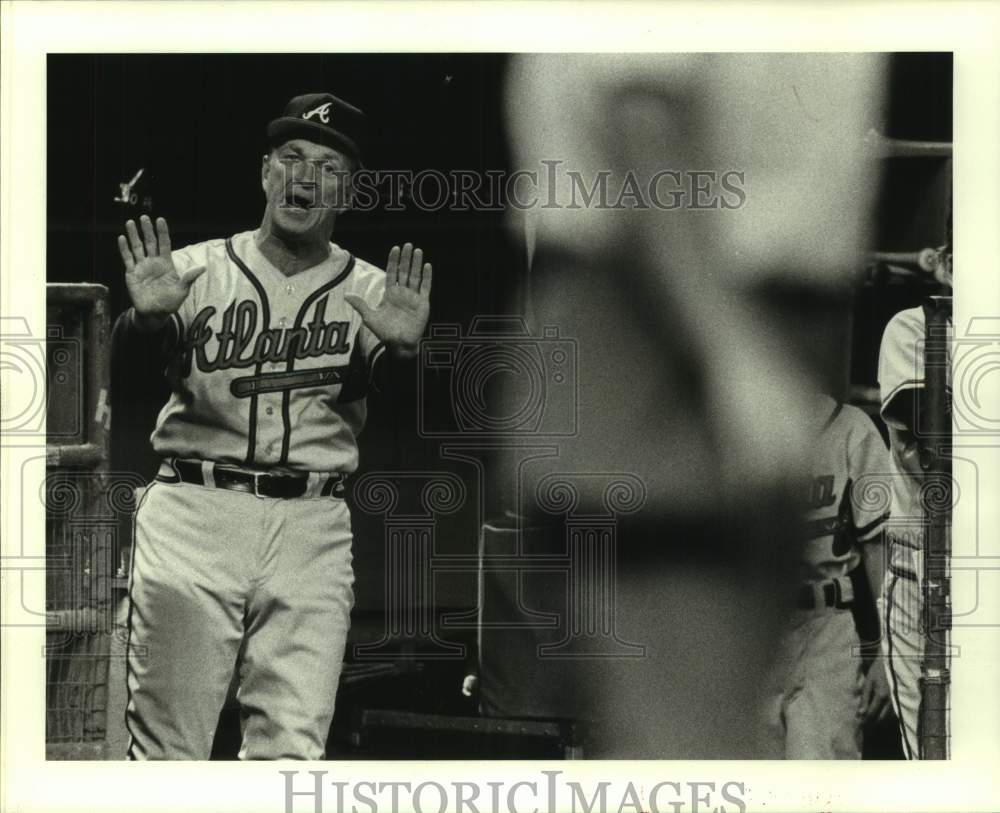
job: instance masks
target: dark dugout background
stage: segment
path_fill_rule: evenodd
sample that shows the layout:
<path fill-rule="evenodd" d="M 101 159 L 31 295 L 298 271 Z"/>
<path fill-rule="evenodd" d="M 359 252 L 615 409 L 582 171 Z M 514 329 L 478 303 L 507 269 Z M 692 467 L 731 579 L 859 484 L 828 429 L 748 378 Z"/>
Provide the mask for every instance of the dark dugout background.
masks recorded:
<path fill-rule="evenodd" d="M 258 227 L 263 210 L 260 169 L 266 123 L 279 115 L 292 95 L 328 90 L 362 108 L 370 120 L 365 165 L 372 170 L 505 171 L 508 165 L 501 100 L 505 55 L 374 55 L 52 55 L 48 67 L 48 280 L 54 282 L 99 282 L 109 287 L 114 316 L 129 306 L 115 240 L 129 217 L 139 217 L 151 196 L 150 214 L 166 217 L 175 247 Z M 468 326 L 474 315 L 503 313 L 525 271 L 524 246 L 509 238 L 502 211 L 424 211 L 404 198 L 402 211 L 350 212 L 337 221 L 333 239 L 354 254 L 383 268 L 391 245 L 411 240 L 435 267 L 432 321 Z M 439 458 L 438 442 L 422 439 L 417 430 L 417 364 L 411 374 L 394 383 L 394 392 L 370 396 L 368 424 L 361 438 L 361 471 L 455 471 L 469 483 L 466 509 L 439 521 L 438 545 L 442 553 L 476 551 L 479 492 L 473 470 Z M 112 468 L 152 476 L 157 463 L 147 439 L 166 394 L 154 371 L 124 370 L 113 381 Z M 357 614 L 383 610 L 384 551 L 382 518 L 354 511 Z M 468 607 L 474 603 L 475 581 L 472 573 L 436 579 L 435 605 Z M 144 166 L 134 206 L 116 202 L 120 183 L 127 182 Z M 438 411 L 451 408 L 446 384 L 430 391 L 431 406 Z M 437 198 L 437 184 L 427 181 L 424 199 Z M 379 188 L 380 201 L 388 202 L 388 186 Z"/>
<path fill-rule="evenodd" d="M 176 247 L 257 227 L 264 207 L 259 175 L 266 122 L 279 115 L 290 96 L 328 90 L 364 109 L 370 119 L 366 163 L 370 169 L 505 171 L 511 169 L 501 107 L 506 54 L 196 55 L 73 55 L 50 55 L 48 64 L 47 273 L 51 282 L 100 282 L 110 289 L 113 315 L 128 305 L 115 239 L 127 218 L 142 214 L 145 196 L 151 197 L 151 213 L 167 218 Z M 382 268 L 391 245 L 409 240 L 422 247 L 435 268 L 431 322 L 460 324 L 464 333 L 476 314 L 518 313 L 525 278 L 525 251 L 519 235 L 509 232 L 502 212 L 421 211 L 410 203 L 401 211 L 350 212 L 336 224 L 335 242 Z M 476 550 L 480 500 L 489 514 L 499 508 L 493 494 L 480 494 L 474 469 L 440 458 L 438 441 L 421 437 L 417 430 L 417 368 L 388 397 L 370 396 L 368 425 L 361 439 L 361 473 L 368 471 L 453 471 L 467 482 L 466 508 L 438 522 L 437 545 L 441 553 L 472 553 Z M 939 160 L 889 159 L 883 163 L 882 189 L 874 249 L 909 252 L 944 242 L 944 208 L 950 177 Z M 952 55 L 919 53 L 894 56 L 886 136 L 951 142 Z M 156 388 L 156 371 L 131 370 L 114 381 L 113 468 L 151 476 L 156 464 L 147 439 L 166 391 Z M 885 279 L 860 291 L 853 314 L 852 383 L 873 387 L 879 338 L 891 314 L 918 303 L 928 290 Z M 383 519 L 354 511 L 357 637 L 378 636 L 384 602 Z M 436 578 L 433 602 L 437 608 L 470 608 L 476 603 L 474 574 L 450 574 Z M 144 166 L 135 205 L 114 202 L 120 187 Z M 441 412 L 452 409 L 445 381 L 435 381 L 428 405 Z"/>

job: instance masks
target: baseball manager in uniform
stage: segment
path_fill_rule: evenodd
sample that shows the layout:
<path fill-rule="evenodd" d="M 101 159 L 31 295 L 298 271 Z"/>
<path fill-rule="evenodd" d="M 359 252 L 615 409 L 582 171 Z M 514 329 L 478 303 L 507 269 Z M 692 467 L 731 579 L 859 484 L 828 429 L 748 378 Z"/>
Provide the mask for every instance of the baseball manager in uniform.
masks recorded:
<path fill-rule="evenodd" d="M 129 591 L 126 725 L 129 759 L 208 759 L 221 706 L 236 669 L 243 727 L 240 759 L 323 758 L 353 605 L 352 534 L 343 481 L 358 465 L 357 437 L 366 421 L 365 394 L 384 357 L 412 358 L 428 320 L 431 267 L 411 244 L 392 248 L 385 273 L 330 242 L 337 216 L 350 205 L 351 174 L 361 166 L 360 136 L 364 122 L 362 112 L 328 93 L 296 96 L 267 128 L 268 148 L 260 170 L 266 206 L 258 229 L 173 250 L 165 220 L 129 222 L 118 242 L 133 307 L 119 318 L 118 341 L 145 342 L 162 350 L 171 393 L 151 436 L 153 448 L 164 459 L 154 482 L 138 498 Z"/>

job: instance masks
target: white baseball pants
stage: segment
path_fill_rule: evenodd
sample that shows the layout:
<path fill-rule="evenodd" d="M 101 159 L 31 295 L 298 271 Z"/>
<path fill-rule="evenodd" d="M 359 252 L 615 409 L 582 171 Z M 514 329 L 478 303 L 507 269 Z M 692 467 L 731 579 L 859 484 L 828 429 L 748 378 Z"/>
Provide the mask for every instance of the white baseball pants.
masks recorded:
<path fill-rule="evenodd" d="M 238 669 L 243 735 L 240 759 L 322 759 L 332 718 L 353 601 L 352 538 L 349 510 L 344 500 L 333 497 L 278 499 L 184 483 L 153 483 L 140 495 L 135 516 L 135 536 L 129 586 L 130 605 L 127 667 L 129 759 L 208 759 L 216 726 L 234 670 Z"/>
<path fill-rule="evenodd" d="M 767 759 L 861 759 L 863 713 L 862 704 L 863 676 L 858 637 L 853 616 L 849 609 L 820 609 L 813 611 L 795 611 L 782 641 L 764 708 L 764 729 L 760 757 Z"/>
<path fill-rule="evenodd" d="M 920 759 L 919 719 L 921 700 L 921 661 L 923 654 L 923 639 L 920 553 L 893 539 L 890 534 L 889 566 L 885 572 L 882 595 L 883 633 L 881 644 L 894 709 L 899 719 L 903 749 L 907 759 Z"/>

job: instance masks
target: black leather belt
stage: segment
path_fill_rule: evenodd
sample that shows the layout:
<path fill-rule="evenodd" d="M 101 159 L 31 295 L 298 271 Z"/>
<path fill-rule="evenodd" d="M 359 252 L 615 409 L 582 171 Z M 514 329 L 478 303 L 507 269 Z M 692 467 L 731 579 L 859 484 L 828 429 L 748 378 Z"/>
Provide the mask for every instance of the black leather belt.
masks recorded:
<path fill-rule="evenodd" d="M 802 585 L 797 594 L 797 607 L 804 610 L 829 609 L 843 609 L 850 608 L 853 604 L 853 596 L 845 596 L 840 580 L 835 580 L 815 585 L 810 584 Z"/>
<path fill-rule="evenodd" d="M 214 464 L 212 470 L 215 488 L 251 493 L 257 496 L 287 499 L 301 497 L 307 493 L 309 486 L 309 475 L 253 473 L 220 465 Z M 180 481 L 196 485 L 207 486 L 203 475 L 202 464 L 198 461 L 173 459 L 169 463 L 178 478 L 173 480 L 161 474 L 155 478 L 161 482 L 175 482 Z M 328 475 L 319 490 L 319 496 L 343 497 L 345 489 L 346 475 L 342 474 Z"/>

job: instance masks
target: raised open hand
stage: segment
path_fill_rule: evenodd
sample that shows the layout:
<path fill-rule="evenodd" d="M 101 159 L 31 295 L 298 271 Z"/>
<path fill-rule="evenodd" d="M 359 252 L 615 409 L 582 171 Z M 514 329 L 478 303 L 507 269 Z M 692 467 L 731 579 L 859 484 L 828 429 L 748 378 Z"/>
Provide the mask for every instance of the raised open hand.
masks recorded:
<path fill-rule="evenodd" d="M 390 252 L 386 272 L 385 292 L 379 305 L 373 309 L 359 296 L 350 293 L 344 298 L 360 315 L 366 326 L 397 355 L 404 357 L 414 357 L 428 320 L 430 307 L 429 300 L 432 278 L 432 264 L 423 262 L 422 250 L 407 243 L 401 248 L 395 245 Z"/>
<path fill-rule="evenodd" d="M 118 245 L 125 267 L 125 280 L 134 308 L 138 314 L 148 317 L 163 317 L 175 312 L 185 300 L 192 283 L 206 270 L 204 265 L 186 270 L 182 276 L 173 264 L 168 226 L 164 218 L 157 218 L 155 233 L 150 218 L 144 214 L 140 219 L 142 239 L 133 220 L 126 221 L 126 235 L 118 235 Z"/>

